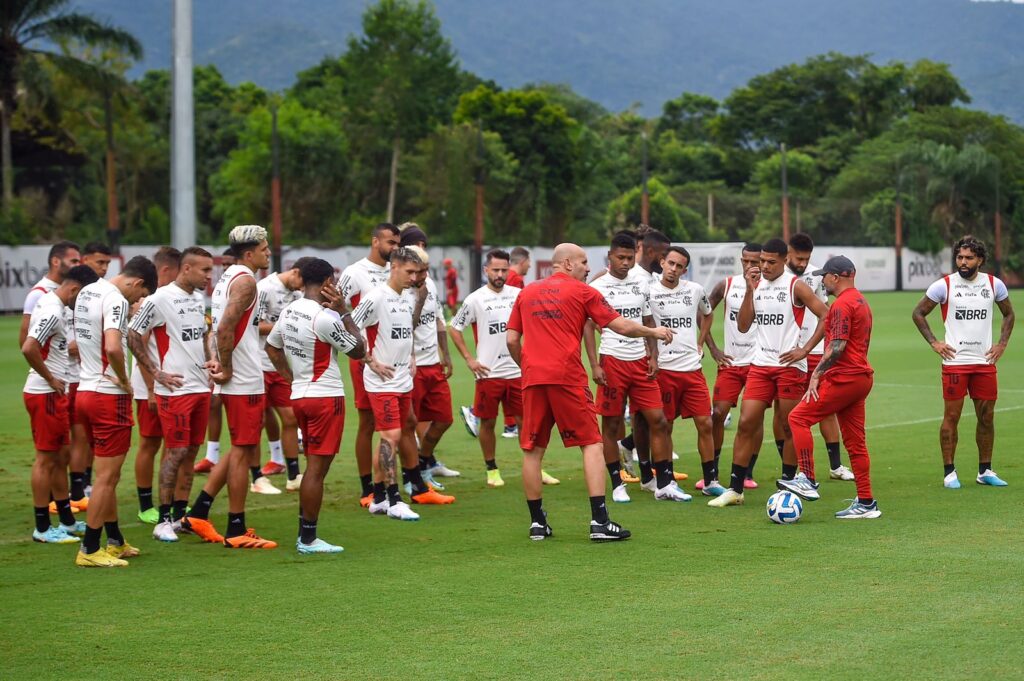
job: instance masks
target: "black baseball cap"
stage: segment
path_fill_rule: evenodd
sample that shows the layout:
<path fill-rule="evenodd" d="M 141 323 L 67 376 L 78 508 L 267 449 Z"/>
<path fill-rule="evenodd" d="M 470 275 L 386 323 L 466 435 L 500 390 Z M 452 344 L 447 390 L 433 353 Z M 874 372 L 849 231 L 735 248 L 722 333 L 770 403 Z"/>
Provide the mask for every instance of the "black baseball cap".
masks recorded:
<path fill-rule="evenodd" d="M 811 273 L 815 276 L 821 276 L 825 274 L 833 274 L 843 277 L 848 277 L 853 275 L 856 271 L 854 264 L 849 258 L 841 255 L 829 258 L 821 269 L 816 270 Z"/>

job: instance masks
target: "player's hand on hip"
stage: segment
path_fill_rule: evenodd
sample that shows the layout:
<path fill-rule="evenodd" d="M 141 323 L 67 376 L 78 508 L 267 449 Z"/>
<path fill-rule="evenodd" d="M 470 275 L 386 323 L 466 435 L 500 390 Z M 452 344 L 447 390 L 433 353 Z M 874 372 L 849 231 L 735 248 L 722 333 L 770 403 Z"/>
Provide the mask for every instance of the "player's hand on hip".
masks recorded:
<path fill-rule="evenodd" d="M 64 381 L 54 377 L 52 377 L 47 383 L 54 391 L 57 395 L 61 396 L 65 395 L 66 391 L 66 387 Z"/>
<path fill-rule="evenodd" d="M 997 343 L 990 348 L 986 353 L 986 359 L 991 364 L 995 364 L 1001 357 L 1005 351 L 1005 344 Z"/>
<path fill-rule="evenodd" d="M 951 346 L 944 342 L 937 340 L 931 343 L 931 346 L 934 351 L 945 359 L 950 360 L 954 358 L 956 353 L 955 349 Z"/>
<path fill-rule="evenodd" d="M 818 388 L 820 379 L 816 376 L 812 375 L 809 381 L 809 386 L 802 399 L 802 401 L 810 403 L 819 399 Z"/>
<path fill-rule="evenodd" d="M 184 383 L 182 374 L 170 373 L 162 370 L 158 370 L 153 379 L 172 391 L 177 388 L 182 387 Z"/>
<path fill-rule="evenodd" d="M 782 364 L 788 366 L 796 363 L 804 359 L 808 353 L 803 348 L 799 347 L 791 350 L 780 355 L 779 359 Z"/>
<path fill-rule="evenodd" d="M 394 375 L 394 368 L 383 364 L 374 359 L 371 358 L 367 365 L 372 371 L 385 380 L 390 380 Z"/>
<path fill-rule="evenodd" d="M 486 378 L 490 372 L 490 368 L 475 359 L 471 359 L 467 361 L 467 365 L 476 378 Z"/>
<path fill-rule="evenodd" d="M 720 349 L 716 348 L 711 351 L 711 354 L 713 359 L 719 367 L 731 367 L 734 358 Z"/>

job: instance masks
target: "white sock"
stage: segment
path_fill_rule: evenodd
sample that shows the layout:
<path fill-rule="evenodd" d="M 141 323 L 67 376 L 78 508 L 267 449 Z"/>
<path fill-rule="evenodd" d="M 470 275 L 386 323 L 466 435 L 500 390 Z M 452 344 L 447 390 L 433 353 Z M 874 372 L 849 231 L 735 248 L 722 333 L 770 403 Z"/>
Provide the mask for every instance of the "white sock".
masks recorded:
<path fill-rule="evenodd" d="M 283 466 L 285 465 L 285 460 L 283 454 L 283 449 L 281 441 L 270 441 L 269 444 L 271 457 L 271 461 Z"/>
<path fill-rule="evenodd" d="M 219 442 L 207 441 L 207 448 L 205 458 L 215 464 L 219 462 L 220 448 Z"/>

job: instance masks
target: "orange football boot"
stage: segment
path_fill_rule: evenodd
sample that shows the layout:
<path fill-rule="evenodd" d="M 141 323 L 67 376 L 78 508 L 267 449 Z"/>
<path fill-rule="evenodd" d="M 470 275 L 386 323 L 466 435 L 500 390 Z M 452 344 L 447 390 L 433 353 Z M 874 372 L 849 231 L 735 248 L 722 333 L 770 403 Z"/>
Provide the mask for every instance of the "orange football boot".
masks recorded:
<path fill-rule="evenodd" d="M 248 528 L 245 534 L 232 537 L 226 537 L 222 540 L 226 548 L 258 549 L 272 549 L 278 547 L 276 542 L 264 539 L 255 534 L 253 528 Z"/>
<path fill-rule="evenodd" d="M 420 504 L 429 504 L 438 505 L 451 504 L 455 502 L 455 497 L 439 493 L 431 487 L 425 492 L 411 496 L 413 503 Z"/>
<path fill-rule="evenodd" d="M 181 522 L 183 529 L 190 531 L 197 535 L 205 541 L 211 543 L 223 543 L 224 537 L 217 532 L 213 524 L 209 520 L 189 516 L 185 516 Z"/>

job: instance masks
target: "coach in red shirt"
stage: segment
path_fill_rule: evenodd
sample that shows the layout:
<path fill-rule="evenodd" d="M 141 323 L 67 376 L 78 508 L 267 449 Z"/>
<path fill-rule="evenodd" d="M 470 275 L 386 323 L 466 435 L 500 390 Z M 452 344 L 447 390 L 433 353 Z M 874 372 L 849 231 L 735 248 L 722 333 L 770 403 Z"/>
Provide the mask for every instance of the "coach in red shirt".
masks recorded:
<path fill-rule="evenodd" d="M 872 327 L 872 313 L 862 294 L 855 286 L 855 266 L 845 256 L 833 256 L 813 275 L 822 277 L 826 292 L 836 298 L 825 319 L 825 354 L 809 380 L 809 387 L 802 400 L 788 416 L 794 443 L 801 469 L 813 480 L 813 438 L 809 428 L 833 413 L 838 416 L 843 442 L 849 454 L 855 478 L 857 495 L 850 507 L 835 514 L 839 519 L 878 518 L 881 513 L 872 494 L 870 482 L 870 461 L 865 439 L 865 401 L 873 386 L 873 370 L 868 361 L 867 355 Z"/>
<path fill-rule="evenodd" d="M 542 462 L 552 426 L 557 424 L 564 446 L 580 446 L 583 454 L 585 476 L 592 508 L 590 539 L 596 541 L 626 540 L 631 532 L 609 520 L 605 503 L 605 468 L 601 435 L 596 416 L 596 410 L 580 355 L 580 345 L 585 322 L 589 319 L 602 328 L 607 327 L 620 334 L 631 337 L 648 337 L 670 342 L 673 334 L 669 329 L 647 327 L 619 316 L 596 289 L 585 284 L 589 270 L 586 252 L 576 244 L 564 243 L 554 248 L 551 277 L 527 285 L 517 298 L 507 325 L 507 343 L 511 356 L 521 366 L 524 414 L 519 443 L 524 452 L 523 481 L 532 520 L 529 538 L 541 541 L 552 534 L 542 507 Z"/>

